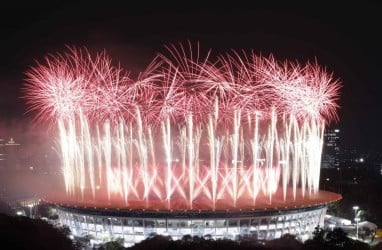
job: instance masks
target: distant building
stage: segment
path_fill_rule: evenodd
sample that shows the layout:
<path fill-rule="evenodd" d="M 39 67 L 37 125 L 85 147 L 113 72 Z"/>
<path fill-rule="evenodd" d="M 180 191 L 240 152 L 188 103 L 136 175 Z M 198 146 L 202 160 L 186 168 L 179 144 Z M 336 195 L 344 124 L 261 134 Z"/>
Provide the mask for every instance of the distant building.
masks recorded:
<path fill-rule="evenodd" d="M 6 168 L 9 170 L 20 170 L 21 166 L 20 161 L 20 144 L 15 142 L 13 138 L 11 138 L 7 141 L 2 140 L 2 144 L 3 143 L 1 147 L 3 148 L 2 158 L 4 163 L 4 168 Z"/>
<path fill-rule="evenodd" d="M 324 141 L 322 159 L 321 163 L 321 167 L 324 168 L 330 169 L 339 168 L 340 162 L 340 149 L 339 145 L 340 135 L 340 130 L 338 129 L 327 129 L 324 134 Z"/>
<path fill-rule="evenodd" d="M 1 139 L 0 137 L 0 170 L 5 169 L 5 159 L 4 144 L 4 139 Z"/>

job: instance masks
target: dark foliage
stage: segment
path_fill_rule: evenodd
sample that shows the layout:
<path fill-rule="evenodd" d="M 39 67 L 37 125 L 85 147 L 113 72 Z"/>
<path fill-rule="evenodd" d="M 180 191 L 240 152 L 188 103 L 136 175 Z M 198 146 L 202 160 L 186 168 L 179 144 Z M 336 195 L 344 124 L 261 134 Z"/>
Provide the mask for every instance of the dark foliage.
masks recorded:
<path fill-rule="evenodd" d="M 101 250 L 120 250 L 127 249 L 123 247 L 123 239 L 119 238 L 118 239 L 111 241 L 108 242 L 103 245 L 100 249 Z"/>
<path fill-rule="evenodd" d="M 194 237 L 187 235 L 180 240 L 174 241 L 168 237 L 160 236 L 153 236 L 127 249 L 134 250 L 142 250 L 146 249 L 155 250 L 219 250 L 251 250 L 255 249 L 260 250 L 321 250 L 325 249 L 334 250 L 338 249 L 355 250 L 366 250 L 370 249 L 368 244 L 348 238 L 346 233 L 341 229 L 336 229 L 332 231 L 326 231 L 319 227 L 315 229 L 313 239 L 308 240 L 304 243 L 302 243 L 296 239 L 294 235 L 287 234 L 278 239 L 267 241 L 261 241 L 243 238 L 238 241 L 234 241 L 226 239 L 218 240 L 214 240 L 198 237 Z"/>
<path fill-rule="evenodd" d="M 128 249 L 133 250 L 144 250 L 148 249 L 153 250 L 174 250 L 178 249 L 187 250 L 250 250 L 255 249 L 262 250 L 260 249 L 267 250 L 273 249 L 278 250 L 288 250 L 301 249 L 303 244 L 296 240 L 294 236 L 286 235 L 286 236 L 276 240 L 267 242 L 267 243 L 260 241 L 256 241 L 252 239 L 243 239 L 239 241 L 234 241 L 226 239 L 215 240 L 202 238 L 203 237 L 194 237 L 187 235 L 180 240 L 174 241 L 168 237 L 162 236 L 154 236 L 146 240 L 139 243 Z"/>
<path fill-rule="evenodd" d="M 42 220 L 33 220 L 27 217 L 21 216 L 11 216 L 0 214 L 0 237 L 1 249 L 20 250 L 28 249 L 49 250 L 70 250 L 75 249 L 71 241 L 67 236 L 70 231 L 64 228 L 60 230 L 55 228 L 50 224 Z"/>
<path fill-rule="evenodd" d="M 334 250 L 338 249 L 361 250 L 365 250 L 370 249 L 369 245 L 360 241 L 352 240 L 351 238 L 347 237 L 347 233 L 340 228 L 336 228 L 332 231 L 326 231 L 319 227 L 316 227 L 313 233 L 313 239 L 307 240 L 304 244 L 303 249 L 310 250 L 316 250 L 327 249 Z"/>

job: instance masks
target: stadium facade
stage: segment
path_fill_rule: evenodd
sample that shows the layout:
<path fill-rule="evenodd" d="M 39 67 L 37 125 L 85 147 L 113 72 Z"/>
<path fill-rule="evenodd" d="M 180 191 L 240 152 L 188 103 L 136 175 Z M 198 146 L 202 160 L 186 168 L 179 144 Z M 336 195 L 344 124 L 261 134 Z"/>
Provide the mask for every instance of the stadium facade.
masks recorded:
<path fill-rule="evenodd" d="M 168 236 L 177 241 L 186 235 L 215 239 L 230 239 L 235 240 L 246 238 L 261 240 L 270 240 L 279 238 L 285 234 L 294 234 L 299 240 L 304 241 L 310 238 L 314 229 L 318 225 L 323 226 L 327 208 L 327 204 L 341 199 L 340 195 L 324 191 L 319 192 L 324 193 L 325 198 L 320 200 L 312 200 L 306 199 L 305 204 L 298 205 L 291 203 L 287 204 L 282 208 L 267 208 L 224 210 L 213 211 L 209 210 L 157 210 L 102 208 L 57 204 L 60 222 L 68 227 L 76 237 L 92 236 L 94 243 L 102 243 L 119 238 L 123 239 L 126 247 L 131 246 L 154 235 L 161 235 Z"/>

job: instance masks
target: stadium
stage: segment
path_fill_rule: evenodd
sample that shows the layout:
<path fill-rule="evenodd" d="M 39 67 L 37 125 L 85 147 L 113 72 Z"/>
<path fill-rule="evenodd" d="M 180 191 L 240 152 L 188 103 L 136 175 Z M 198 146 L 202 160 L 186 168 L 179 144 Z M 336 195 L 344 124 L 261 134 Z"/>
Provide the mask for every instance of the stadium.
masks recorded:
<path fill-rule="evenodd" d="M 126 247 L 134 244 L 154 235 L 162 235 L 169 236 L 174 240 L 179 240 L 185 235 L 216 239 L 227 239 L 236 240 L 241 239 L 270 240 L 278 238 L 285 234 L 292 234 L 302 241 L 310 238 L 314 229 L 317 225 L 323 225 L 327 204 L 341 199 L 341 195 L 321 190 L 315 199 L 308 201 L 304 200 L 294 203 L 284 203 L 272 206 L 259 207 L 250 209 L 202 210 L 167 210 L 123 209 L 99 206 L 101 207 L 78 206 L 78 204 L 71 204 L 55 203 L 58 210 L 60 220 L 62 224 L 69 226 L 73 234 L 80 237 L 93 236 L 94 244 L 105 242 L 113 239 L 122 238 Z"/>
<path fill-rule="evenodd" d="M 128 246 L 155 234 L 166 235 L 176 240 L 185 235 L 235 239 L 246 237 L 268 240 L 278 238 L 287 233 L 295 234 L 302 240 L 309 238 L 314 227 L 323 223 L 327 204 L 341 199 L 341 195 L 319 190 L 320 166 L 324 131 L 327 124 L 336 119 L 339 82 L 316 63 L 279 62 L 273 57 L 258 56 L 254 53 L 236 52 L 221 54 L 214 61 L 209 50 L 203 58 L 198 45 L 195 52 L 189 42 L 188 47 L 172 45 L 166 46 L 168 55 L 158 54 L 147 68 L 134 80 L 119 66 L 113 66 L 110 58 L 103 52 L 93 55 L 85 49 L 69 48 L 68 52 L 49 56 L 28 71 L 25 96 L 31 111 L 37 111 L 36 121 L 56 124 L 57 151 L 60 156 L 64 182 L 64 193 L 47 199 L 57 205 L 61 222 L 69 226 L 75 236 L 93 235 L 98 242 L 122 237 Z"/>

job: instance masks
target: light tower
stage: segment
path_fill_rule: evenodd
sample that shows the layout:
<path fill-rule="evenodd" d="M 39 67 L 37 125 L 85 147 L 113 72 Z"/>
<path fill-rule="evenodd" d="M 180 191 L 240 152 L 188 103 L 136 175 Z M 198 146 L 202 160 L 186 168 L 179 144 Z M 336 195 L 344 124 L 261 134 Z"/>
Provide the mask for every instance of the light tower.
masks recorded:
<path fill-rule="evenodd" d="M 355 205 L 357 206 L 353 206 L 353 210 L 355 211 L 355 215 L 354 218 L 357 218 L 357 211 L 359 210 L 359 206 Z"/>

